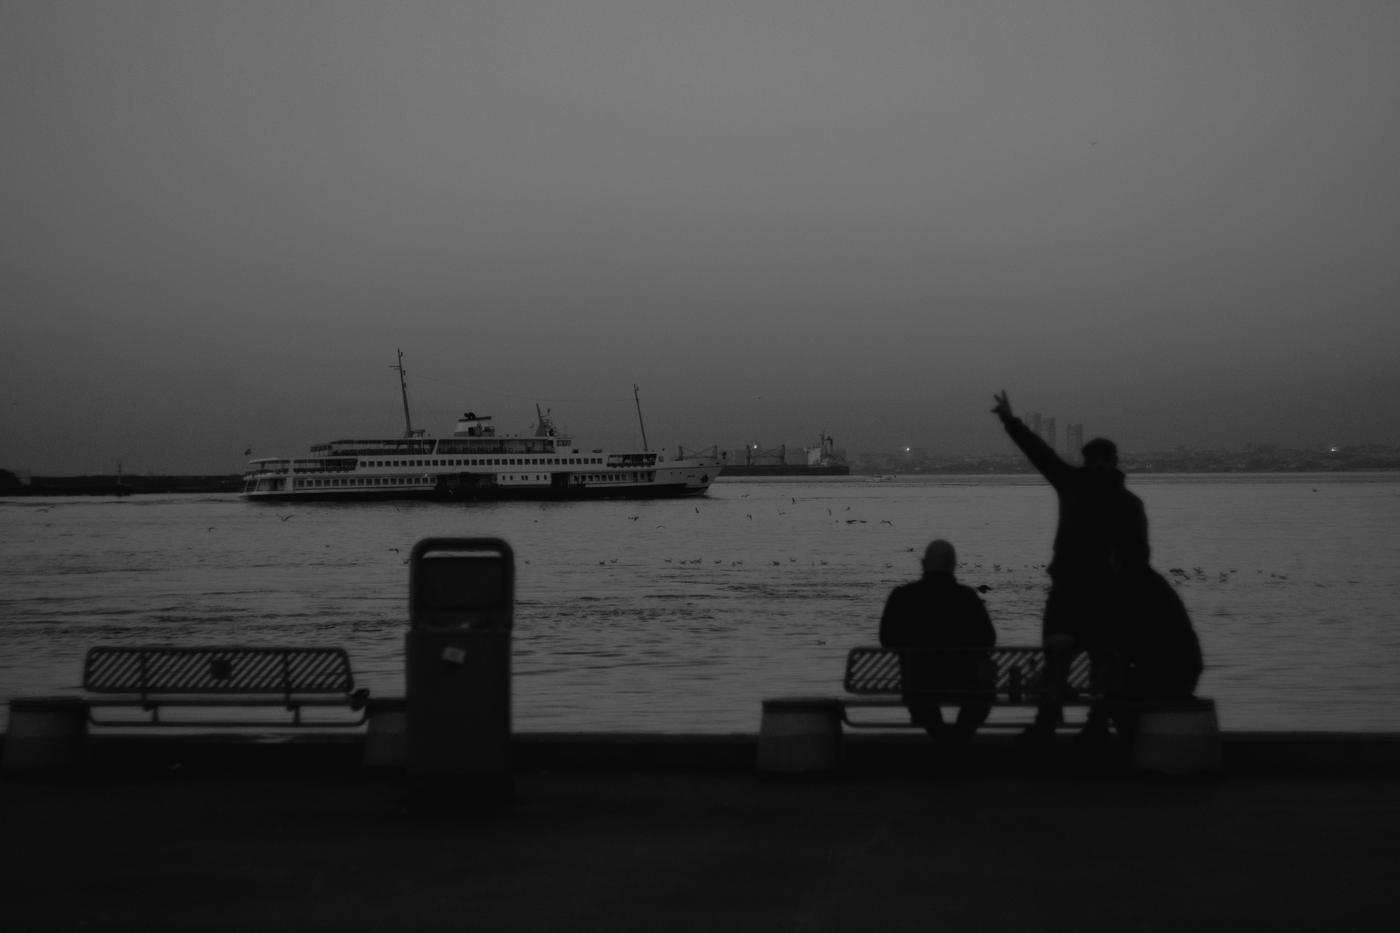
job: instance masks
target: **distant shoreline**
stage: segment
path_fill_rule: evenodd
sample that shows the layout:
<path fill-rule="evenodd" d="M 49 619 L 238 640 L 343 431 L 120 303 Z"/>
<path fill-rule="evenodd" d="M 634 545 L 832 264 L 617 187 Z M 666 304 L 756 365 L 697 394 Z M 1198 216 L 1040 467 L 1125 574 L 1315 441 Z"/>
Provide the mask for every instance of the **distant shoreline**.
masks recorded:
<path fill-rule="evenodd" d="M 150 476 L 126 475 L 92 475 L 49 477 L 34 476 L 26 483 L 6 476 L 0 484 L 0 496 L 8 497 L 96 495 L 101 496 L 120 496 L 134 494 L 211 493 L 237 493 L 243 488 L 241 474 L 222 475 L 172 475 Z"/>
<path fill-rule="evenodd" d="M 0 497 L 92 496 L 117 496 L 147 494 L 218 494 L 239 493 L 243 487 L 241 474 L 189 475 L 120 475 L 36 476 L 25 482 L 0 470 Z M 1187 468 L 1177 466 L 1158 468 L 1127 464 L 1129 475 L 1217 474 L 1222 475 L 1275 474 L 1350 474 L 1400 472 L 1400 464 L 1379 466 L 1351 466 L 1326 468 L 1295 466 L 1255 467 L 1248 469 L 1211 467 Z M 981 469 L 927 468 L 921 470 L 889 471 L 851 470 L 849 477 L 898 476 L 1011 476 L 1034 475 L 1034 470 L 1025 465 L 994 464 Z M 803 471 L 794 473 L 741 476 L 725 472 L 720 479 L 735 481 L 759 479 L 800 480 L 805 478 L 829 480 L 843 478 L 833 474 Z"/>

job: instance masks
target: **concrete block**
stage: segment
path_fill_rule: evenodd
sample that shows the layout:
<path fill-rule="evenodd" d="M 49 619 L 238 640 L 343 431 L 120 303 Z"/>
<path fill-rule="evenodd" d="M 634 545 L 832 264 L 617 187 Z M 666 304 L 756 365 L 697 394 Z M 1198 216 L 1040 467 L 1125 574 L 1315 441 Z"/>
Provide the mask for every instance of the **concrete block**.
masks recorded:
<path fill-rule="evenodd" d="M 763 701 L 757 752 L 757 769 L 761 774 L 782 775 L 822 774 L 838 771 L 841 765 L 843 740 L 841 702 L 833 698 L 778 698 Z"/>
<path fill-rule="evenodd" d="M 1150 707 L 1140 715 L 1134 740 L 1132 764 L 1136 771 L 1169 776 L 1181 776 L 1211 774 L 1221 770 L 1223 763 L 1222 745 L 1214 701 L 1206 699 Z"/>
<path fill-rule="evenodd" d="M 4 747 L 4 770 L 8 773 L 61 770 L 76 767 L 86 762 L 88 757 L 88 705 L 82 697 L 39 697 L 35 698 L 12 698 L 9 704 L 9 725 Z"/>
<path fill-rule="evenodd" d="M 374 769 L 400 769 L 405 767 L 407 762 L 407 718 L 406 703 L 403 698 L 371 698 L 367 704 L 367 728 L 364 747 L 364 767 Z"/>

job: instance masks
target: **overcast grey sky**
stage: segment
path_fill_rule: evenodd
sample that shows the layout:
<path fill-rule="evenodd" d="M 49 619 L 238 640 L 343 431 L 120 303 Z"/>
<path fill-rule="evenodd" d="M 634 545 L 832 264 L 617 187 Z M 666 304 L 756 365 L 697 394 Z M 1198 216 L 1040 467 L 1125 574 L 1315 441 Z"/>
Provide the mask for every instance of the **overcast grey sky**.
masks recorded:
<path fill-rule="evenodd" d="M 238 471 L 248 445 L 261 455 L 300 454 L 312 442 L 402 430 L 394 351 L 404 349 L 419 424 L 442 434 L 461 410 L 491 411 L 506 428 L 528 428 L 536 399 L 590 446 L 635 440 L 631 384 L 640 383 L 651 445 L 811 444 L 823 430 L 853 452 L 916 444 L 940 453 L 1010 451 L 989 411 L 993 392 L 1134 448 L 1400 441 L 1400 2 L 904 2 L 595 0 L 475 2 L 0 2 L 0 387 L 0 466 L 43 473 Z"/>

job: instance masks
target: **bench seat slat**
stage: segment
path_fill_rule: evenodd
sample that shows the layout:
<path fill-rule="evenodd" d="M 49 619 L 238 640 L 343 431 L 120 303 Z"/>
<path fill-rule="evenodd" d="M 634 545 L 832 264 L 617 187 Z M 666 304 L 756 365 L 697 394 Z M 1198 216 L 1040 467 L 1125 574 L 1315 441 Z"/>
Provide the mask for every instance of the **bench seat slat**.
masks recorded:
<path fill-rule="evenodd" d="M 150 705 L 214 708 L 251 707 L 274 708 L 285 708 L 289 705 L 284 698 L 278 697 L 232 695 L 221 697 L 206 695 L 163 695 L 157 700 L 153 700 Z M 305 697 L 294 695 L 290 705 L 297 707 L 345 708 L 349 702 L 346 698 L 331 699 L 320 696 Z M 112 708 L 138 706 L 142 705 L 140 700 L 131 698 L 115 699 L 91 698 L 86 701 L 88 706 Z"/>
<path fill-rule="evenodd" d="M 90 693 L 122 696 L 110 699 L 90 698 L 90 720 L 99 725 L 213 725 L 217 726 L 304 725 L 300 711 L 305 707 L 340 707 L 361 713 L 355 721 L 315 722 L 317 726 L 361 724 L 365 718 L 367 690 L 355 690 L 349 658 L 344 649 L 333 647 L 292 648 L 245 646 L 142 646 L 122 647 L 100 646 L 88 650 L 84 665 L 83 688 Z M 292 715 L 273 722 L 241 720 L 219 721 L 161 720 L 162 708 L 196 708 L 281 707 Z M 148 720 L 96 720 L 91 708 L 136 707 L 150 714 Z"/>
<path fill-rule="evenodd" d="M 902 697 L 905 693 L 903 685 L 903 657 L 910 654 L 952 656 L 963 654 L 987 656 L 996 668 L 996 700 L 1008 705 L 1032 703 L 1042 695 L 1046 661 L 1043 649 L 1036 647 L 998 647 L 990 649 L 947 649 L 936 651 L 912 651 L 870 646 L 852 648 L 848 655 L 844 683 L 846 692 L 860 696 Z M 1068 675 L 1068 701 L 1092 693 L 1090 658 L 1082 653 L 1073 658 Z M 967 689 L 921 690 L 920 695 L 927 697 L 947 696 L 951 702 L 968 695 Z"/>
<path fill-rule="evenodd" d="M 339 648 L 190 647 L 95 647 L 88 651 L 84 671 L 84 690 L 97 693 L 182 694 L 215 693 L 351 693 L 354 687 L 348 654 Z"/>
<path fill-rule="evenodd" d="M 973 654 L 991 663 L 982 671 L 989 674 L 991 666 L 995 668 L 994 690 L 989 682 L 980 690 L 970 690 L 965 686 L 945 689 L 927 688 L 916 691 L 919 698 L 951 706 L 974 700 L 986 703 L 994 709 L 1034 707 L 1046 698 L 1044 688 L 1046 657 L 1042 647 L 1004 646 L 988 649 L 901 650 L 872 646 L 861 646 L 849 650 L 843 686 L 849 695 L 841 701 L 842 718 L 846 725 L 857 728 L 924 728 L 920 723 L 879 717 L 873 719 L 853 718 L 850 713 L 857 710 L 907 710 L 910 698 L 903 686 L 904 663 L 908 655 L 950 655 Z M 1099 699 L 1088 656 L 1081 653 L 1072 658 L 1065 688 L 1056 699 L 1063 706 L 1087 706 Z M 1021 728 L 1021 723 L 988 720 L 980 728 Z"/>

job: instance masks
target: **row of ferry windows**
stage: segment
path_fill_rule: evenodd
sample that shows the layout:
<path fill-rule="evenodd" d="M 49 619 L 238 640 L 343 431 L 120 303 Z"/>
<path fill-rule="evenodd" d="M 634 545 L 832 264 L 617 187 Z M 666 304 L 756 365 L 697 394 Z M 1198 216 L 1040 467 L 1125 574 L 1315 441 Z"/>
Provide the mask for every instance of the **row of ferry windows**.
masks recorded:
<path fill-rule="evenodd" d="M 306 488 L 384 486 L 399 486 L 428 485 L 432 481 L 419 477 L 379 477 L 377 478 L 342 479 L 308 480 L 296 480 L 297 488 Z"/>
<path fill-rule="evenodd" d="M 603 464 L 602 458 L 582 457 L 545 457 L 543 458 L 473 458 L 394 460 L 371 460 L 362 462 L 361 466 L 398 467 L 483 466 L 535 466 L 560 465 Z"/>
<path fill-rule="evenodd" d="M 373 478 L 348 479 L 296 480 L 296 488 L 371 487 L 427 485 L 433 481 L 420 477 L 371 477 Z M 575 483 L 602 482 L 628 482 L 651 481 L 654 475 L 650 473 L 629 473 L 625 474 L 596 474 L 580 475 L 573 477 Z M 517 478 L 524 480 L 544 481 L 548 475 L 541 474 L 528 477 L 522 476 Z M 513 475 L 503 478 L 507 481 L 515 481 L 517 477 Z"/>

